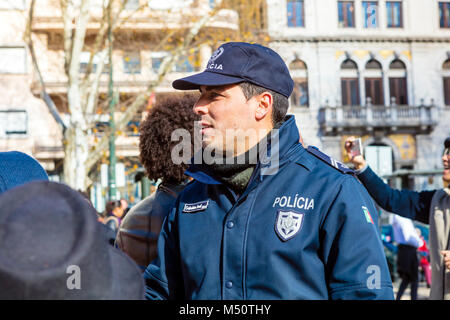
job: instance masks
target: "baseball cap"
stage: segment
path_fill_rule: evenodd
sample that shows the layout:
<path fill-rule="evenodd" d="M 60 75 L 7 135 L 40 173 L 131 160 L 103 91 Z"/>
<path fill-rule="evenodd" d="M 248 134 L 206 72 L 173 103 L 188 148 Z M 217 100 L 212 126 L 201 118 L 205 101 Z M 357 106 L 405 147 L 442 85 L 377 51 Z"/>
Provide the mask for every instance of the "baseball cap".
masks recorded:
<path fill-rule="evenodd" d="M 172 85 L 175 89 L 184 90 L 190 90 L 199 89 L 200 86 L 217 86 L 235 84 L 242 82 L 249 82 L 254 84 L 279 93 L 288 98 L 292 92 L 294 83 L 290 75 L 288 68 L 282 59 L 276 52 L 271 49 L 258 44 L 253 44 L 241 42 L 229 42 L 220 46 L 212 55 L 207 64 L 206 68 L 203 72 L 174 81 Z"/>

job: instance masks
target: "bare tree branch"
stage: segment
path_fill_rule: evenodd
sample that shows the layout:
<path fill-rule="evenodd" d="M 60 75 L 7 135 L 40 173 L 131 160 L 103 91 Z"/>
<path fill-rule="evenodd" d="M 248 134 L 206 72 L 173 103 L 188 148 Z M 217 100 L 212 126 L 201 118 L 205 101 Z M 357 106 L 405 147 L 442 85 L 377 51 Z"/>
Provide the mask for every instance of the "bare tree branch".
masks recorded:
<path fill-rule="evenodd" d="M 72 54 L 72 44 L 73 22 L 70 14 L 69 13 L 69 7 L 72 8 L 72 5 L 67 1 L 71 0 L 60 0 L 59 2 L 61 10 L 62 17 L 64 30 L 64 68 L 67 75 L 69 74 L 69 67 L 71 62 Z"/>
<path fill-rule="evenodd" d="M 29 16 L 27 20 L 27 24 L 24 35 L 24 40 L 27 45 L 29 51 L 31 56 L 34 69 L 38 77 L 41 88 L 41 96 L 48 107 L 50 112 L 54 118 L 57 123 L 61 126 L 63 133 L 66 129 L 66 126 L 62 120 L 58 111 L 52 100 L 48 94 L 47 95 L 45 84 L 37 60 L 34 48 L 32 37 L 32 30 L 33 18 L 34 14 L 35 0 L 31 0 L 29 11 Z"/>
<path fill-rule="evenodd" d="M 85 108 L 85 116 L 93 114 L 95 110 L 96 103 L 98 99 L 98 90 L 100 83 L 100 79 L 104 65 L 107 55 L 107 50 L 104 50 L 100 52 L 98 56 L 100 60 L 98 66 L 97 64 L 97 69 L 94 75 L 94 78 L 92 82 L 92 86 L 89 88 L 92 90 L 90 90 Z"/>
<path fill-rule="evenodd" d="M 202 27 L 210 21 L 218 12 L 219 8 L 215 8 L 191 27 L 182 45 L 176 48 L 171 55 L 168 55 L 163 61 L 156 80 L 151 83 L 145 91 L 137 96 L 135 101 L 130 105 L 122 115 L 120 119 L 117 120 L 116 125 L 116 130 L 122 130 L 128 123 L 142 106 L 146 103 L 151 93 L 158 84 L 160 84 L 167 74 L 172 68 L 173 64 L 191 43 Z M 86 163 L 86 167 L 88 172 L 101 157 L 103 152 L 108 149 L 109 135 L 104 135 L 90 152 L 90 156 Z"/>

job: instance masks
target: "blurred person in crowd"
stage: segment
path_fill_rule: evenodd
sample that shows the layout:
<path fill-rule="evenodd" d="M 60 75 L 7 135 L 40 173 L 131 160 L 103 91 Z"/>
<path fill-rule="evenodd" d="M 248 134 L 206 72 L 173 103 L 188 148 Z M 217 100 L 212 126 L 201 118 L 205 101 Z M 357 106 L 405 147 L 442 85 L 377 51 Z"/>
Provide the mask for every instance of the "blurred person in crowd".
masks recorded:
<path fill-rule="evenodd" d="M 124 211 L 120 200 L 116 200 L 118 201 L 111 201 L 107 202 L 105 210 L 105 215 L 103 221 L 104 224 L 112 230 L 113 230 L 116 235 L 117 232 L 121 224 Z"/>
<path fill-rule="evenodd" d="M 144 284 L 139 269 L 133 261 L 119 250 L 109 245 L 104 233 L 106 228 L 96 220 L 94 209 L 80 193 L 63 184 L 47 181 L 34 181 L 7 191 L 0 195 L 0 232 L 2 241 L 0 241 L 0 299 L 50 299 L 55 300 L 78 299 L 144 299 Z"/>
<path fill-rule="evenodd" d="M 431 268 L 429 260 L 429 250 L 425 239 L 422 235 L 421 229 L 417 228 L 416 227 L 416 231 L 418 235 L 422 241 L 423 245 L 418 248 L 419 257 L 420 259 L 419 264 L 423 272 L 427 286 L 429 289 L 431 286 Z"/>
<path fill-rule="evenodd" d="M 123 214 L 122 219 L 123 220 L 130 209 L 129 206 L 128 201 L 125 199 L 120 199 L 121 206 L 123 210 Z"/>
<path fill-rule="evenodd" d="M 0 152 L 0 194 L 10 189 L 35 180 L 48 180 L 48 175 L 41 165 L 32 157 L 24 153 L 17 151 L 10 151 L 8 152 Z"/>
<path fill-rule="evenodd" d="M 157 241 L 163 221 L 173 206 L 178 194 L 185 186 L 188 180 L 184 174 L 187 164 L 176 164 L 171 160 L 172 149 L 179 141 L 172 141 L 171 136 L 176 129 L 185 129 L 194 137 L 194 124 L 199 118 L 192 109 L 197 97 L 190 95 L 184 95 L 165 98 L 158 101 L 150 111 L 147 117 L 140 126 L 140 160 L 145 168 L 149 179 L 155 181 L 162 180 L 155 192 L 132 207 L 123 221 L 116 238 L 116 245 L 126 253 L 144 270 L 157 255 Z"/>
<path fill-rule="evenodd" d="M 394 240 L 397 244 L 398 251 L 397 252 L 397 272 L 402 280 L 397 293 L 396 300 L 400 300 L 409 283 L 411 286 L 411 295 L 410 293 L 411 300 L 417 300 L 419 261 L 418 263 L 417 249 L 423 245 L 423 242 L 418 235 L 413 224 L 412 220 L 395 215 L 393 216 L 393 224 Z"/>
<path fill-rule="evenodd" d="M 417 192 L 405 189 L 401 190 L 392 189 L 377 176 L 368 165 L 363 155 L 352 156 L 351 151 L 352 145 L 355 141 L 355 137 L 349 137 L 345 143 L 345 148 L 350 160 L 354 165 L 359 179 L 379 206 L 388 211 L 404 217 L 419 221 L 430 225 L 429 241 L 430 259 L 432 274 L 432 280 L 430 294 L 430 299 L 435 300 L 450 300 L 450 270 L 445 271 L 446 261 L 449 261 L 448 269 L 450 269 L 450 241 L 448 241 L 450 233 L 450 189 L 448 185 L 450 182 L 450 136 L 444 142 L 444 151 L 441 158 L 443 165 L 443 180 L 445 187 L 441 189 Z"/>
<path fill-rule="evenodd" d="M 199 132 L 202 138 L 203 148 L 185 173 L 195 179 L 182 190 L 164 223 L 158 241 L 158 258 L 149 264 L 144 274 L 148 299 L 317 299 L 393 299 L 393 292 L 386 261 L 374 218 L 369 214 L 376 211 L 367 192 L 353 176 L 351 170 L 340 165 L 313 147 L 303 148 L 294 115 L 286 115 L 294 83 L 282 58 L 272 49 L 256 44 L 231 42 L 221 45 L 211 57 L 204 72 L 173 81 L 172 86 L 180 90 L 200 90 L 200 96 L 193 109 L 201 118 Z M 376 283 L 371 282 L 376 271 Z"/>
<path fill-rule="evenodd" d="M 78 191 L 91 206 L 93 207 L 93 205 L 89 195 L 86 191 L 78 190 Z M 103 222 L 103 215 L 100 213 L 94 208 L 96 215 L 97 221 L 99 222 Z"/>

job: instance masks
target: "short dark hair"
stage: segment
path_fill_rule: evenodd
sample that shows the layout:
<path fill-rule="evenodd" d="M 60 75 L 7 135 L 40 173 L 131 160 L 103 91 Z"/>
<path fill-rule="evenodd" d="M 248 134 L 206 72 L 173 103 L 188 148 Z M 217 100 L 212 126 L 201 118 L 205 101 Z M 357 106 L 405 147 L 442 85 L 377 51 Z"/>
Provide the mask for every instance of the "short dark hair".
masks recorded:
<path fill-rule="evenodd" d="M 108 201 L 106 204 L 105 208 L 106 214 L 108 214 L 112 212 L 115 208 L 120 207 L 120 201 Z"/>
<path fill-rule="evenodd" d="M 268 92 L 272 95 L 273 99 L 272 118 L 272 123 L 274 127 L 283 121 L 286 115 L 287 111 L 289 107 L 289 100 L 284 96 L 274 91 L 254 84 L 249 82 L 243 82 L 239 84 L 247 100 L 251 99 L 251 98 L 264 92 Z"/>
<path fill-rule="evenodd" d="M 450 148 L 450 137 L 449 138 L 448 136 L 444 142 L 444 147 L 446 148 Z"/>
<path fill-rule="evenodd" d="M 191 135 L 193 145 L 194 129 L 194 122 L 199 120 L 199 116 L 194 113 L 193 108 L 198 99 L 198 95 L 190 94 L 176 94 L 160 98 L 152 108 L 144 121 L 140 124 L 140 138 L 139 142 L 140 156 L 140 161 L 143 165 L 150 180 L 156 181 L 160 179 L 164 182 L 169 182 L 177 184 L 182 182 L 187 178 L 184 174 L 188 164 L 182 163 L 178 165 L 173 163 L 171 156 L 172 148 L 179 142 L 175 141 L 171 141 L 172 132 L 177 129 L 186 129 Z"/>

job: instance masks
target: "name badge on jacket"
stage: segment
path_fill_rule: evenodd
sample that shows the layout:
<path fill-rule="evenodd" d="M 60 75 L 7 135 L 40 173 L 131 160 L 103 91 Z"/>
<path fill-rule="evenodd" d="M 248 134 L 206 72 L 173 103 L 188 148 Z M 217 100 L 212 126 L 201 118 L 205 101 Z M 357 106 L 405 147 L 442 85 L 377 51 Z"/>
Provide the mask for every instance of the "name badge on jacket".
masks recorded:
<path fill-rule="evenodd" d="M 194 203 L 188 203 L 184 204 L 183 211 L 181 212 L 186 213 L 193 213 L 206 210 L 209 204 L 209 200 L 206 201 L 205 201 Z"/>

